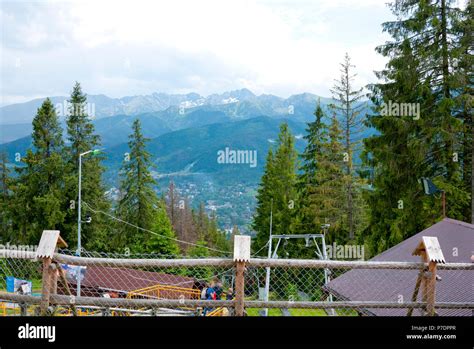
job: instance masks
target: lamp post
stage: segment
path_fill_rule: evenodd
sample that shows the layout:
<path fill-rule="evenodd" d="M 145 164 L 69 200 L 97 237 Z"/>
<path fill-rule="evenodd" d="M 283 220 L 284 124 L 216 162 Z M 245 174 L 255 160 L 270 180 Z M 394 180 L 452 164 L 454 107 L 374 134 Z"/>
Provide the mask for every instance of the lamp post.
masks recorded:
<path fill-rule="evenodd" d="M 423 177 L 418 181 L 422 183 L 422 184 L 424 191 L 426 195 L 433 195 L 437 193 L 441 193 L 442 205 L 442 212 L 443 218 L 446 218 L 446 194 L 444 190 L 442 190 L 438 189 L 431 179 Z"/>
<path fill-rule="evenodd" d="M 98 149 L 94 149 L 79 154 L 79 165 L 78 188 L 78 241 L 76 255 L 81 257 L 81 248 L 82 250 L 81 241 L 81 225 L 82 221 L 81 212 L 81 191 L 82 169 L 82 157 L 90 153 L 94 155 L 98 154 L 101 151 Z M 77 296 L 80 296 L 81 290 L 81 268 L 82 267 L 78 266 L 77 273 Z"/>
<path fill-rule="evenodd" d="M 272 241 L 273 241 L 272 237 L 273 205 L 273 199 L 271 199 L 270 220 L 269 234 L 268 249 L 268 259 L 272 258 Z M 265 288 L 264 295 L 264 301 L 267 302 L 269 301 L 269 294 L 270 272 L 270 267 L 267 267 L 266 270 Z M 264 308 L 264 316 L 267 317 L 268 315 L 268 308 Z"/>

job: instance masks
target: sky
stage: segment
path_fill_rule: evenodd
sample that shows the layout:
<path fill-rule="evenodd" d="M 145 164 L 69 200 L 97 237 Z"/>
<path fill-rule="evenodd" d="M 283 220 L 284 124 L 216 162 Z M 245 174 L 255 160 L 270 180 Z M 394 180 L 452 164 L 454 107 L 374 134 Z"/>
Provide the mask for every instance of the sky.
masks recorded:
<path fill-rule="evenodd" d="M 86 94 L 103 94 L 114 97 L 149 94 L 154 92 L 177 93 L 195 92 L 205 96 L 226 91 L 247 88 L 257 94 L 272 94 L 285 97 L 307 91 L 322 96 L 330 96 L 330 90 L 339 74 L 339 65 L 347 51 L 351 57 L 357 73 L 355 84 L 361 87 L 376 80 L 373 71 L 382 69 L 386 60 L 375 52 L 375 48 L 389 39 L 388 34 L 382 32 L 381 23 L 395 19 L 383 0 L 214 0 L 106 1 L 10 1 L 0 0 L 1 45 L 0 60 L 0 105 L 24 102 L 38 97 L 68 95 L 75 81 L 80 81 Z"/>

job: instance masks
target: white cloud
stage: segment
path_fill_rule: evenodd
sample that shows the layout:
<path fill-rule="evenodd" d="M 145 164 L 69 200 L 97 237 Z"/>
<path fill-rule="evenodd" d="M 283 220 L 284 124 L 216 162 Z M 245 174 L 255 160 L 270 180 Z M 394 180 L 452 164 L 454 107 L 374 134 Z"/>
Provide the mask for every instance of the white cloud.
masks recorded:
<path fill-rule="evenodd" d="M 372 71 L 381 68 L 385 61 L 374 52 L 375 46 L 383 42 L 380 24 L 391 17 L 381 0 L 256 1 L 234 0 L 182 0 L 166 1 L 76 1 L 41 3 L 37 2 L 1 5 L 1 18 L 5 30 L 1 44 L 2 48 L 1 77 L 5 82 L 0 88 L 5 103 L 16 101 L 22 96 L 32 96 L 68 93 L 75 80 L 83 82 L 85 90 L 91 94 L 102 93 L 113 96 L 140 94 L 155 92 L 196 92 L 205 94 L 246 87 L 258 93 L 271 93 L 284 96 L 305 91 L 327 96 L 334 79 L 338 77 L 338 64 L 346 51 L 352 55 L 359 72 L 358 83 L 364 84 L 374 79 Z M 20 58 L 23 62 L 21 68 L 13 69 L 14 62 Z"/>

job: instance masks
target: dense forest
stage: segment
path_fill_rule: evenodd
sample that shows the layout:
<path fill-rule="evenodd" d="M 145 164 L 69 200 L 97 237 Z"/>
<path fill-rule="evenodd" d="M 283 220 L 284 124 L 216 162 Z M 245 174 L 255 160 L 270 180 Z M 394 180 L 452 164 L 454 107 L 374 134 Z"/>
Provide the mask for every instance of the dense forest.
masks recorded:
<path fill-rule="evenodd" d="M 316 105 L 314 122 L 308 124 L 306 137 L 307 147 L 298 159 L 294 149 L 294 140 L 286 125 L 282 126 L 278 144 L 267 156 L 266 167 L 257 196 L 258 204 L 253 227 L 257 233 L 255 248 L 261 248 L 268 240 L 270 211 L 272 206 L 274 234 L 318 233 L 322 224 L 330 224 L 329 242 L 365 244 L 368 257 L 381 252 L 442 219 L 440 193 L 426 196 L 421 179 L 430 179 L 438 189 L 446 194 L 448 217 L 474 223 L 473 140 L 472 90 L 473 82 L 472 36 L 473 22 L 473 5 L 470 1 L 465 10 L 454 7 L 453 1 L 443 0 L 428 2 L 397 0 L 389 6 L 399 20 L 383 24 L 383 30 L 391 35 L 392 40 L 378 47 L 377 51 L 389 60 L 385 69 L 376 73 L 379 82 L 368 86 L 368 96 L 373 106 L 370 115 L 361 115 L 360 101 L 363 97 L 362 91 L 354 86 L 355 69 L 347 55 L 341 65 L 341 74 L 332 90 L 334 102 L 328 116 Z M 304 241 L 287 243 L 287 255 L 298 256 L 304 253 Z M 364 127 L 372 127 L 378 132 L 373 136 L 362 140 L 357 136 Z M 353 156 L 359 149 L 362 153 L 362 163 L 356 164 Z M 419 109 L 419 114 L 409 112 L 407 104 L 415 104 Z"/>

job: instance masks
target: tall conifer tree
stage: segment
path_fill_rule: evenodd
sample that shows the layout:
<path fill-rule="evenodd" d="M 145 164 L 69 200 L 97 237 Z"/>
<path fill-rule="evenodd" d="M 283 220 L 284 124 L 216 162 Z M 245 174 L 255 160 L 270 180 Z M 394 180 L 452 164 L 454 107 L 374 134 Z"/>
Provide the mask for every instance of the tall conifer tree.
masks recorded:
<path fill-rule="evenodd" d="M 13 216 L 17 217 L 15 220 L 16 224 L 15 228 L 20 232 L 19 241 L 37 243 L 43 230 L 59 229 L 65 217 L 63 204 L 64 182 L 63 183 L 64 165 L 62 154 L 63 146 L 62 131 L 52 101 L 48 97 L 38 110 L 33 122 L 32 144 L 34 148 L 29 150 L 22 160 L 25 165 L 17 168 L 18 177 L 14 181 L 12 188 L 15 195 L 14 201 L 11 206 Z"/>
<path fill-rule="evenodd" d="M 384 28 L 394 39 L 376 49 L 390 60 L 386 68 L 377 74 L 381 82 L 372 86 L 372 100 L 375 106 L 375 115 L 371 116 L 368 123 L 378 130 L 378 134 L 366 141 L 366 161 L 373 166 L 375 191 L 367 194 L 372 215 L 371 219 L 370 240 L 373 253 L 379 252 L 422 230 L 441 217 L 441 203 L 438 197 L 425 197 L 419 180 L 423 177 L 432 178 L 439 188 L 447 192 L 448 214 L 451 218 L 462 219 L 469 204 L 467 191 L 462 183 L 461 166 L 462 162 L 462 122 L 456 118 L 454 96 L 460 94 L 455 90 L 459 88 L 453 64 L 459 57 L 459 47 L 454 30 L 460 12 L 447 0 L 417 2 L 405 0 L 395 0 L 390 7 L 397 17 L 397 21 L 384 23 Z M 419 111 L 419 115 L 404 115 L 391 112 L 386 106 L 390 103 L 398 106 L 412 102 Z"/>
<path fill-rule="evenodd" d="M 362 149 L 362 134 L 364 127 L 365 116 L 363 112 L 365 105 L 361 101 L 364 96 L 361 89 L 355 89 L 353 84 L 356 75 L 353 71 L 354 67 L 347 52 L 340 69 L 341 75 L 331 91 L 335 102 L 331 107 L 341 119 L 344 143 L 344 153 L 346 192 L 346 213 L 348 237 L 350 240 L 354 239 L 356 231 L 356 222 L 359 218 L 360 208 L 356 206 L 356 202 L 361 201 L 357 197 L 360 191 L 360 183 L 358 183 L 358 176 L 355 170 L 354 157 L 355 153 Z"/>
<path fill-rule="evenodd" d="M 255 241 L 255 249 L 260 249 L 267 243 L 269 236 L 269 221 L 271 206 L 273 209 L 273 234 L 290 234 L 296 230 L 296 214 L 298 210 L 297 183 L 297 155 L 294 145 L 294 138 L 290 131 L 287 123 L 283 123 L 280 127 L 280 132 L 278 138 L 277 146 L 274 156 L 272 150 L 269 151 L 265 170 L 257 196 L 257 208 L 253 223 L 253 227 L 257 234 Z M 289 251 L 293 249 L 288 247 Z"/>
<path fill-rule="evenodd" d="M 67 165 L 64 177 L 66 182 L 65 204 L 66 212 L 66 218 L 61 230 L 69 244 L 73 245 L 77 240 L 78 179 L 79 173 L 79 155 L 90 150 L 99 149 L 100 145 L 100 137 L 96 134 L 92 120 L 95 115 L 88 115 L 87 97 L 83 92 L 80 84 L 76 82 L 73 88 L 68 104 L 68 114 L 66 119 L 67 131 L 67 142 L 64 156 L 67 160 Z M 90 223 L 81 223 L 81 245 L 87 249 L 102 250 L 108 248 L 110 230 L 101 214 L 96 214 L 90 209 L 108 212 L 110 208 L 110 203 L 105 196 L 105 188 L 102 181 L 104 169 L 101 163 L 103 156 L 94 153 L 90 153 L 82 157 L 82 178 L 81 182 L 82 188 L 81 192 L 82 206 L 82 221 L 86 222 L 86 217 L 91 216 Z"/>
<path fill-rule="evenodd" d="M 146 139 L 142 134 L 140 121 L 136 119 L 132 125 L 133 132 L 130 136 L 129 145 L 130 153 L 126 154 L 121 171 L 121 198 L 118 205 L 117 214 L 120 219 L 129 223 L 134 226 L 120 224 L 119 233 L 120 244 L 137 252 L 157 252 L 167 254 L 177 254 L 179 250 L 172 228 L 171 224 L 167 215 L 164 202 L 159 199 L 154 189 L 156 182 L 150 172 L 151 163 L 150 155 L 146 149 Z M 156 232 L 156 234 L 150 233 L 145 230 Z"/>

